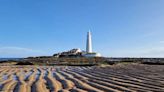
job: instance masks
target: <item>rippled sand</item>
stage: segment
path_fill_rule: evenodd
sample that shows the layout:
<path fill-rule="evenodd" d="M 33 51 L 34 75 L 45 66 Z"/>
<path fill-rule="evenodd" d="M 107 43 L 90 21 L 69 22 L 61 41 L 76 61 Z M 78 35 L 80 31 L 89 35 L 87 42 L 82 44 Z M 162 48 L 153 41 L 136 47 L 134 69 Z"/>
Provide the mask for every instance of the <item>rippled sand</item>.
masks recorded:
<path fill-rule="evenodd" d="M 164 65 L 142 65 L 134 64 L 132 65 L 117 65 L 105 67 L 98 67 L 96 66 L 88 67 L 58 66 L 27 66 L 21 67 L 23 66 L 0 66 L 0 91 L 5 92 L 142 92 L 155 91 L 159 91 L 164 92 Z"/>

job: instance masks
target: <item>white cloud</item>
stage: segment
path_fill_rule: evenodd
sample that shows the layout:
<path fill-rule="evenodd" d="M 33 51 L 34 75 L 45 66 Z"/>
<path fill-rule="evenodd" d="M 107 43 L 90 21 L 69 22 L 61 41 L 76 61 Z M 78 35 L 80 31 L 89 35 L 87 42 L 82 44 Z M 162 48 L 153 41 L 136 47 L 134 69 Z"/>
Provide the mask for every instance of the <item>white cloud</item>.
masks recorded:
<path fill-rule="evenodd" d="M 44 55 L 44 52 L 39 50 L 35 50 L 27 48 L 17 47 L 0 47 L 0 57 L 26 57 L 31 56 Z"/>
<path fill-rule="evenodd" d="M 144 38 L 151 37 L 159 33 L 157 32 L 151 31 L 153 32 L 148 32 L 144 34 L 143 35 Z"/>
<path fill-rule="evenodd" d="M 160 41 L 160 42 L 155 44 L 155 43 L 151 45 L 149 45 L 142 47 L 143 46 L 139 47 L 126 48 L 124 49 L 125 48 L 114 50 L 113 49 L 111 53 L 110 51 L 110 56 L 117 57 L 164 57 L 164 43 L 163 45 L 164 41 Z"/>
<path fill-rule="evenodd" d="M 145 49 L 146 50 L 142 53 L 141 54 L 141 55 L 149 57 L 164 57 L 164 47 L 153 47 L 155 48 Z"/>
<path fill-rule="evenodd" d="M 143 31 L 142 36 L 143 38 L 156 37 L 163 37 L 164 31 L 160 29 L 155 29 L 151 30 L 147 31 L 148 32 Z M 154 31 L 155 30 L 157 31 Z"/>
<path fill-rule="evenodd" d="M 164 44 L 164 40 L 163 40 L 159 42 L 162 44 Z"/>

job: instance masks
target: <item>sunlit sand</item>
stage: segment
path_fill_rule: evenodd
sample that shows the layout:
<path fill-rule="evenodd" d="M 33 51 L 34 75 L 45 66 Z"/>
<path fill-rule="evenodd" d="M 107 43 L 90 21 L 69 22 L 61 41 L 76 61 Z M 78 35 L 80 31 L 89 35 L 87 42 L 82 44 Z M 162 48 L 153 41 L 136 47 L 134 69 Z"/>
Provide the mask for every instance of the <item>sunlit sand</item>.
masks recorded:
<path fill-rule="evenodd" d="M 1 66 L 0 69 L 0 87 L 1 91 L 6 92 L 60 92 L 111 92 L 109 91 L 116 92 L 125 92 L 146 91 L 164 91 L 164 66 L 162 65 L 147 65 L 137 64 L 134 64 L 130 65 L 116 65 L 104 67 L 95 66 L 89 67 L 84 67 L 62 66 L 23 66 L 25 67 L 19 66 Z"/>

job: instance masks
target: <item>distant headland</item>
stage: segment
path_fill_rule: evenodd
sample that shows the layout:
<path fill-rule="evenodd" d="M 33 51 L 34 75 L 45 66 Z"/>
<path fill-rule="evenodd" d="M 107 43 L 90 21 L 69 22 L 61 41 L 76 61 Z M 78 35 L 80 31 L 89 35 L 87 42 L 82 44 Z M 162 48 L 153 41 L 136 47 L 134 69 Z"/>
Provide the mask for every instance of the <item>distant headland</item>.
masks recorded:
<path fill-rule="evenodd" d="M 87 32 L 86 48 L 86 51 L 82 50 L 79 48 L 75 48 L 68 51 L 66 51 L 59 53 L 54 54 L 53 57 L 102 57 L 100 53 L 94 52 L 93 53 L 92 46 L 92 38 L 90 30 L 89 32 Z"/>

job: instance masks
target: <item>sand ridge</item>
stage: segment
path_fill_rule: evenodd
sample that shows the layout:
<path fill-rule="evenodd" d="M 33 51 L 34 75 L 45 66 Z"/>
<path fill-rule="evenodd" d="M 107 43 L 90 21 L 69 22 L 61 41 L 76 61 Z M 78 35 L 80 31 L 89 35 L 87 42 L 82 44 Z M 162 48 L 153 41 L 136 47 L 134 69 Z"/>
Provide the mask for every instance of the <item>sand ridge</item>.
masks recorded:
<path fill-rule="evenodd" d="M 94 66 L 90 67 L 86 67 L 64 66 L 23 66 L 25 67 L 19 66 L 0 66 L 0 91 L 7 92 L 61 92 L 142 92 L 149 92 L 147 91 L 154 92 L 164 92 L 164 66 L 160 65 L 161 66 L 155 65 L 157 66 L 149 65 L 120 65 L 116 66 L 100 67 Z"/>

